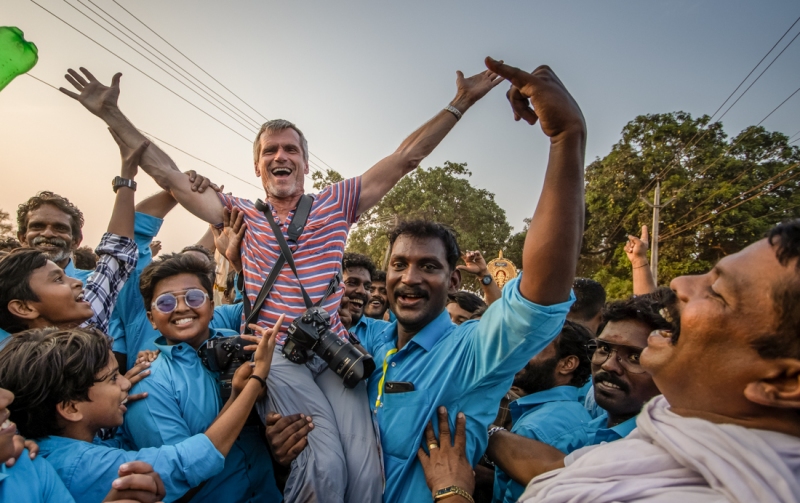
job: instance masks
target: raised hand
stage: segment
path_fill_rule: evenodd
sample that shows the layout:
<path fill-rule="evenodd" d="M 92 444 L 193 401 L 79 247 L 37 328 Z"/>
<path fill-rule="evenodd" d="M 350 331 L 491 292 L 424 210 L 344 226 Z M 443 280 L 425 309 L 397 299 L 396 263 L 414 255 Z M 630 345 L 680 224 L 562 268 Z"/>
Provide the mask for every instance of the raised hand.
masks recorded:
<path fill-rule="evenodd" d="M 640 267 L 648 265 L 648 261 L 647 252 L 649 248 L 649 237 L 648 228 L 646 225 L 641 227 L 641 237 L 637 237 L 633 235 L 628 235 L 628 241 L 625 245 L 624 250 L 633 267 Z"/>
<path fill-rule="evenodd" d="M 456 97 L 451 104 L 463 112 L 484 96 L 492 89 L 504 80 L 492 71 L 487 70 L 467 78 L 466 79 L 461 71 L 457 71 L 457 92 Z"/>
<path fill-rule="evenodd" d="M 579 106 L 553 71 L 547 66 L 541 66 L 530 73 L 487 57 L 485 62 L 488 69 L 510 81 L 513 87 L 507 95 L 514 113 L 515 120 L 525 119 L 531 125 L 539 121 L 544 133 L 554 141 L 563 134 L 576 134 L 585 135 L 586 131 L 585 121 Z"/>
<path fill-rule="evenodd" d="M 462 259 L 465 263 L 465 265 L 458 265 L 456 269 L 467 272 L 480 277 L 488 273 L 488 268 L 485 260 L 480 251 L 468 251 L 462 255 Z"/>
<path fill-rule="evenodd" d="M 222 230 L 215 226 L 211 226 L 211 230 L 214 237 L 215 247 L 222 255 L 226 257 L 237 272 L 241 272 L 243 267 L 241 260 L 241 244 L 246 228 L 244 221 L 244 213 L 234 207 L 231 211 L 224 209 L 223 224 Z"/>
<path fill-rule="evenodd" d="M 79 92 L 77 93 L 63 88 L 59 88 L 60 91 L 81 103 L 85 108 L 95 115 L 102 118 L 104 112 L 118 109 L 117 102 L 120 90 L 119 84 L 122 73 L 115 74 L 112 78 L 111 86 L 106 86 L 99 82 L 87 69 L 80 67 L 80 71 L 85 75 L 85 77 L 72 69 L 68 69 L 68 74 L 65 75 L 66 80 Z"/>

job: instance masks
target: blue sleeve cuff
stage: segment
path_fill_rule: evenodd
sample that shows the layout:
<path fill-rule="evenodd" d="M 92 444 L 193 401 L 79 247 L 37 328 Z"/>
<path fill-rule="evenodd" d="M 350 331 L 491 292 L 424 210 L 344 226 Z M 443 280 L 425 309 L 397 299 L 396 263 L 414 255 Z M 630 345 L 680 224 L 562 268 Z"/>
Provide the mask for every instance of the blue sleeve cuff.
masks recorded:
<path fill-rule="evenodd" d="M 522 277 L 522 272 L 519 276 L 509 281 L 502 290 L 503 297 L 507 297 L 510 302 L 527 305 L 543 315 L 557 315 L 562 314 L 566 316 L 576 299 L 574 292 L 570 290 L 569 298 L 564 302 L 547 306 L 543 306 L 530 301 L 521 294 L 519 284 Z"/>
<path fill-rule="evenodd" d="M 163 219 L 152 216 L 145 213 L 137 212 L 135 213 L 134 232 L 137 238 L 142 237 L 146 237 L 151 239 L 157 235 L 163 223 Z"/>
<path fill-rule="evenodd" d="M 183 461 L 183 466 L 186 471 L 187 482 L 193 487 L 197 485 L 219 473 L 223 470 L 225 458 L 216 448 L 210 440 L 205 434 L 197 434 L 175 445 Z"/>

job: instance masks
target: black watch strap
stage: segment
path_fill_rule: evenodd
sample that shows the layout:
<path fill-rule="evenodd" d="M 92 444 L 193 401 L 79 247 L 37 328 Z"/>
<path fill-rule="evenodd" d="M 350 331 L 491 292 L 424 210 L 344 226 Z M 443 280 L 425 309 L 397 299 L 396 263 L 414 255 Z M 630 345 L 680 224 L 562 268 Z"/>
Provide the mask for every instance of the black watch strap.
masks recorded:
<path fill-rule="evenodd" d="M 492 281 L 492 277 L 491 274 L 485 274 L 481 279 L 481 283 L 486 286 L 490 285 Z"/>
<path fill-rule="evenodd" d="M 135 181 L 131 179 L 127 179 L 116 175 L 112 182 L 112 187 L 114 192 L 116 193 L 120 187 L 127 187 L 134 191 L 136 190 L 137 185 Z"/>

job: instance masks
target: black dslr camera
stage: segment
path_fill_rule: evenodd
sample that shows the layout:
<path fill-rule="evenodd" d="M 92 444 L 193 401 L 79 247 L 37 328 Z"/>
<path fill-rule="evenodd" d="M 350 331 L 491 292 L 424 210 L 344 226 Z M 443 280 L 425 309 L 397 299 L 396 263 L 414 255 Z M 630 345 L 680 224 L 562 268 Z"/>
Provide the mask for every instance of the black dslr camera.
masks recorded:
<path fill-rule="evenodd" d="M 220 392 L 223 403 L 227 401 L 232 392 L 232 378 L 238 368 L 246 362 L 250 361 L 255 351 L 245 351 L 243 346 L 253 345 L 239 336 L 209 338 L 197 351 L 198 356 L 205 367 L 214 372 L 219 372 Z"/>
<path fill-rule="evenodd" d="M 344 387 L 353 388 L 361 381 L 369 377 L 375 369 L 374 359 L 368 354 L 363 354 L 354 346 L 348 342 L 344 342 L 334 333 L 330 329 L 330 314 L 320 307 L 312 307 L 292 322 L 288 330 L 288 336 L 282 350 L 283 356 L 294 363 L 303 364 L 309 361 L 315 353 L 323 359 L 333 371 L 343 379 Z"/>

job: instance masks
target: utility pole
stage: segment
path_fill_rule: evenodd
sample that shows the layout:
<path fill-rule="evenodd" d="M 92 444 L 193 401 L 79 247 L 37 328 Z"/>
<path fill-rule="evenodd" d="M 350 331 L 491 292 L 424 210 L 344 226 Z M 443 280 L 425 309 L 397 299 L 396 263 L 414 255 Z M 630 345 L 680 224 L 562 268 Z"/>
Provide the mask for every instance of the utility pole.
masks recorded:
<path fill-rule="evenodd" d="M 642 195 L 641 198 L 647 205 L 653 207 L 653 218 L 651 244 L 651 272 L 655 283 L 658 284 L 658 243 L 659 235 L 660 213 L 660 209 L 672 202 L 675 198 L 671 198 L 665 202 L 661 204 L 661 194 L 660 179 L 657 179 L 654 195 L 654 199 L 652 203 Z"/>

